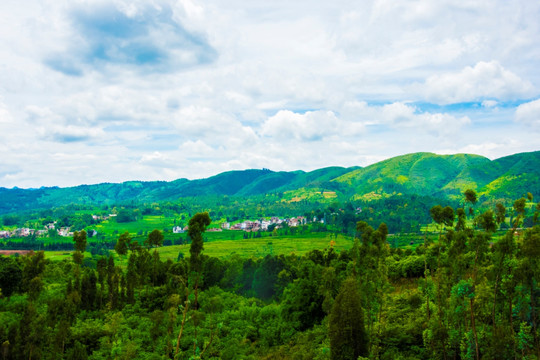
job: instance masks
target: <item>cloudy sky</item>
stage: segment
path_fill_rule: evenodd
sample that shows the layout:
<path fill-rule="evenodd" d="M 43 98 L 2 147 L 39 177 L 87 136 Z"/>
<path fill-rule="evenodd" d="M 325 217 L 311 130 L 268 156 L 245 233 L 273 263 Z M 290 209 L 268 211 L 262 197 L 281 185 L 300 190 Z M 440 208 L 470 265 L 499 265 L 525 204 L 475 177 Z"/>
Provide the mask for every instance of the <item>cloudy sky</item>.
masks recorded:
<path fill-rule="evenodd" d="M 327 166 L 364 166 L 397 155 L 422 151 L 440 153 L 476 153 L 492 159 L 520 152 L 540 150 L 540 1 L 384 0 L 349 1 L 287 0 L 209 0 L 145 1 L 1 0 L 0 11 L 0 187 L 66 186 L 132 180 L 171 180 L 183 177 L 191 179 L 206 177 L 228 170 L 265 167 L 274 170 L 311 170 Z"/>

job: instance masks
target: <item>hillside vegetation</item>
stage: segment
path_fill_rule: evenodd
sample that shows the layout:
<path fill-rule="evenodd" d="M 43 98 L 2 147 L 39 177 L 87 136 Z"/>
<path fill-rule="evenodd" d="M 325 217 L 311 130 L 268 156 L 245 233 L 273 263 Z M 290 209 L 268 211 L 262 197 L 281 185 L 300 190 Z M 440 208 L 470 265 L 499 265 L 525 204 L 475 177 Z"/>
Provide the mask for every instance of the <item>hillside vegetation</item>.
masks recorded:
<path fill-rule="evenodd" d="M 102 205 L 124 203 L 149 203 L 205 196 L 230 196 L 246 198 L 264 195 L 275 195 L 274 202 L 289 201 L 314 200 L 322 202 L 378 199 L 394 195 L 418 195 L 450 200 L 457 200 L 465 189 L 474 189 L 482 199 L 509 199 L 530 192 L 535 196 L 540 196 L 540 151 L 523 153 L 492 160 L 473 154 L 439 155 L 431 153 L 417 153 L 399 156 L 362 168 L 329 167 L 312 171 L 275 172 L 267 169 L 256 169 L 224 172 L 209 178 L 196 180 L 179 179 L 171 182 L 157 181 L 152 182 L 132 181 L 116 184 L 106 183 L 94 185 L 82 185 L 68 188 L 12 189 L 0 188 L 0 214 L 12 213 L 63 206 L 71 204 L 90 205 Z"/>
<path fill-rule="evenodd" d="M 530 360 L 540 358 L 539 303 L 540 257 L 540 205 L 529 198 L 516 199 L 511 210 L 501 206 L 483 211 L 471 208 L 468 217 L 462 208 L 435 206 L 428 210 L 437 231 L 426 233 L 416 247 L 397 247 L 384 221 L 375 228 L 363 220 L 355 222 L 355 237 L 319 233 L 232 240 L 207 240 L 205 231 L 212 221 L 207 212 L 195 214 L 189 221 L 190 244 L 161 247 L 164 237 L 158 229 L 148 233 L 145 242 L 139 242 L 126 233 L 120 235 L 114 249 L 98 255 L 88 252 L 86 232 L 73 233 L 73 251 L 52 253 L 40 251 L 18 256 L 0 256 L 0 342 L 4 359 L 262 359 L 336 360 L 361 359 L 463 359 L 486 360 L 511 359 Z M 465 196 L 470 205 L 474 205 L 476 196 L 469 190 Z M 524 226 L 530 214 L 533 219 L 533 226 Z"/>
<path fill-rule="evenodd" d="M 484 157 L 468 154 L 446 155 L 438 155 L 430 153 L 417 153 L 395 157 L 343 175 L 333 181 L 349 185 L 358 197 L 371 193 L 384 194 L 403 193 L 428 195 L 442 198 L 446 197 L 454 199 L 459 198 L 465 189 L 473 189 L 486 198 L 508 198 L 521 193 L 532 190 L 537 192 L 540 173 L 540 152 L 518 154 L 498 159 L 492 161 Z M 523 188 L 526 183 L 529 189 Z"/>

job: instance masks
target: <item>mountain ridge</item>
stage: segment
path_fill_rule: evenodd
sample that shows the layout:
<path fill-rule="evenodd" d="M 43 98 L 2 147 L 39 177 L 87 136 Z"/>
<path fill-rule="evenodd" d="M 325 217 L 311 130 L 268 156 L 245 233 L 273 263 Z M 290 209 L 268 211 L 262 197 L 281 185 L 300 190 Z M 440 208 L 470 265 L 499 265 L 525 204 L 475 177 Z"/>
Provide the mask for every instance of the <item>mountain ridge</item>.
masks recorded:
<path fill-rule="evenodd" d="M 462 154 L 440 155 L 428 152 L 406 154 L 387 159 L 365 167 L 347 167 L 331 166 L 307 172 L 301 170 L 293 171 L 273 171 L 266 169 L 252 169 L 228 171 L 203 179 L 190 180 L 183 178 L 171 181 L 128 181 L 121 183 L 103 183 L 92 185 L 81 185 L 63 188 L 55 187 L 44 187 L 36 189 L 0 188 L 0 214 L 54 207 L 72 204 L 111 204 L 127 202 L 146 202 L 175 201 L 182 198 L 205 196 L 231 196 L 246 197 L 270 194 L 286 194 L 288 199 L 318 199 L 323 201 L 328 198 L 351 200 L 374 196 L 390 196 L 404 194 L 414 194 L 455 199 L 461 197 L 464 190 L 470 188 L 476 191 L 482 198 L 515 198 L 523 195 L 525 190 L 540 198 L 540 151 L 515 154 L 492 160 L 476 154 Z"/>

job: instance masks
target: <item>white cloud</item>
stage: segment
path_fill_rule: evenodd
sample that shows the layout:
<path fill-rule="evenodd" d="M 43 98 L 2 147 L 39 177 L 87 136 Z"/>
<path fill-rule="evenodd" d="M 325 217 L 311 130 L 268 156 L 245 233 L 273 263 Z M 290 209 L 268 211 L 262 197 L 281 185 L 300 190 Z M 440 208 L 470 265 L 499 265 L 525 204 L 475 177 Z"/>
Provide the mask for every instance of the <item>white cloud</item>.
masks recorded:
<path fill-rule="evenodd" d="M 174 157 L 167 154 L 162 153 L 158 151 L 147 154 L 145 154 L 140 158 L 139 163 L 145 166 L 164 168 L 174 168 L 176 162 Z"/>
<path fill-rule="evenodd" d="M 415 118 L 415 113 L 416 109 L 413 107 L 401 102 L 397 102 L 390 104 L 384 105 L 382 108 L 382 113 L 385 119 L 389 122 L 395 124 L 406 124 Z"/>
<path fill-rule="evenodd" d="M 188 106 L 177 111 L 172 119 L 172 124 L 180 136 L 193 141 L 202 140 L 211 146 L 215 147 L 223 145 L 228 145 L 233 147 L 251 144 L 257 141 L 258 137 L 252 128 L 248 126 L 244 126 L 239 120 L 232 115 L 213 110 L 207 107 L 197 106 Z"/>
<path fill-rule="evenodd" d="M 522 123 L 531 127 L 536 131 L 540 131 L 540 99 L 538 99 L 533 101 L 519 105 L 516 110 L 515 115 L 515 120 L 520 123 Z"/>
<path fill-rule="evenodd" d="M 13 118 L 6 106 L 0 99 L 0 125 L 5 126 L 11 124 L 13 124 Z"/>
<path fill-rule="evenodd" d="M 59 126 L 55 125 L 50 127 L 39 127 L 37 130 L 43 140 L 47 140 L 60 142 L 67 143 L 92 140 L 106 135 L 102 129 L 93 127 L 85 127 L 69 125 L 67 126 Z"/>
<path fill-rule="evenodd" d="M 538 149 L 533 146 L 530 146 L 523 148 L 522 140 L 518 138 L 515 138 L 513 134 L 499 137 L 491 135 L 491 140 L 489 140 L 478 142 L 471 142 L 467 144 L 445 148 L 440 148 L 434 152 L 441 154 L 451 154 L 462 153 L 482 155 L 492 160 L 520 152 L 534 151 Z M 475 141 L 470 139 L 466 141 Z"/>
<path fill-rule="evenodd" d="M 2 179 L 13 177 L 22 170 L 17 160 L 17 153 L 25 150 L 24 141 L 26 135 L 18 125 L 7 107 L 0 97 L 0 152 L 3 156 L 0 157 L 0 187 Z"/>
<path fill-rule="evenodd" d="M 200 140 L 193 141 L 189 140 L 185 142 L 179 147 L 180 155 L 182 158 L 192 160 L 196 159 L 196 160 L 212 158 L 213 157 L 220 157 L 220 151 L 211 147 L 201 140 Z"/>
<path fill-rule="evenodd" d="M 0 171 L 0 186 L 74 185 L 83 182 L 193 178 L 212 175 L 220 171 L 263 166 L 277 170 L 308 169 L 331 165 L 363 165 L 390 156 L 417 151 L 476 149 L 471 145 L 493 143 L 500 147 L 492 153 L 518 152 L 520 148 L 502 140 L 506 136 L 536 144 L 529 129 L 538 127 L 535 101 L 512 109 L 512 103 L 538 97 L 540 81 L 538 68 L 540 33 L 540 2 L 479 2 L 403 0 L 381 0 L 328 2 L 301 0 L 295 2 L 167 0 L 86 0 L 82 2 L 29 0 L 0 2 L 0 30 L 0 47 L 3 51 L 0 67 L 0 125 L 2 157 Z M 476 109 L 444 105 L 462 101 L 482 102 Z"/>
<path fill-rule="evenodd" d="M 267 119 L 261 127 L 261 134 L 276 139 L 292 139 L 304 141 L 319 141 L 333 137 L 340 137 L 344 141 L 361 136 L 370 136 L 368 126 L 382 126 L 399 131 L 405 128 L 414 129 L 419 133 L 428 133 L 438 136 L 453 134 L 459 131 L 462 127 L 470 124 L 471 120 L 466 116 L 457 117 L 446 113 L 433 113 L 420 111 L 414 106 L 399 102 L 382 105 L 370 105 L 364 102 L 355 101 L 344 104 L 339 116 L 331 111 L 310 111 L 303 113 L 298 113 L 288 110 L 282 110 Z"/>
<path fill-rule="evenodd" d="M 42 108 L 34 106 L 30 106 L 26 108 L 26 126 L 40 139 L 46 141 L 54 141 L 62 143 L 67 143 L 94 140 L 105 137 L 105 133 L 102 128 L 94 124 L 90 123 L 85 119 L 81 119 L 77 113 L 69 112 L 74 109 L 61 109 L 68 112 L 63 114 L 46 107 Z"/>
<path fill-rule="evenodd" d="M 216 52 L 203 34 L 185 29 L 178 11 L 179 7 L 168 1 L 152 2 L 133 2 L 129 3 L 117 2 L 91 1 L 85 4 L 73 3 L 64 12 L 64 21 L 67 25 L 63 26 L 65 38 L 42 59 L 44 65 L 65 75 L 79 77 L 91 72 L 110 74 L 116 74 L 119 68 L 143 75 L 159 73 L 169 73 L 214 62 L 217 56 Z M 189 5 L 186 14 L 197 14 Z"/>
<path fill-rule="evenodd" d="M 464 127 L 471 124 L 471 120 L 467 116 L 459 117 L 460 118 L 447 114 L 442 114 L 440 113 L 434 114 L 427 113 L 420 116 L 421 122 L 420 126 L 425 126 L 428 131 L 437 135 L 440 136 L 456 135 Z"/>
<path fill-rule="evenodd" d="M 486 108 L 493 108 L 497 106 L 498 104 L 498 102 L 494 100 L 485 100 L 483 101 L 482 101 L 481 105 Z"/>
<path fill-rule="evenodd" d="M 281 110 L 275 115 L 269 118 L 262 126 L 262 134 L 268 136 L 287 138 L 293 138 L 298 140 L 311 141 L 319 140 L 332 135 L 338 134 L 340 130 L 340 122 L 334 113 L 330 111 L 310 111 L 303 114 L 297 113 L 287 110 Z"/>
<path fill-rule="evenodd" d="M 225 93 L 225 97 L 230 100 L 240 105 L 244 105 L 245 106 L 250 105 L 252 101 L 250 97 L 239 93 L 234 91 L 228 91 Z"/>
<path fill-rule="evenodd" d="M 487 98 L 495 98 L 503 101 L 519 99 L 521 97 L 529 95 L 533 89 L 531 83 L 522 79 L 512 72 L 505 69 L 496 61 L 479 62 L 473 67 L 468 66 L 458 73 L 445 73 L 429 77 L 422 87 L 422 91 L 429 100 L 442 104 L 446 104 L 481 100 Z"/>
<path fill-rule="evenodd" d="M 417 134 L 425 132 L 435 136 L 445 136 L 458 133 L 462 127 L 469 125 L 472 121 L 466 116 L 457 117 L 447 113 L 440 113 L 422 112 L 414 106 L 400 102 L 388 104 L 379 107 L 371 107 L 367 112 L 372 117 L 380 119 L 379 123 L 387 125 L 399 131 L 406 129 L 415 129 Z"/>

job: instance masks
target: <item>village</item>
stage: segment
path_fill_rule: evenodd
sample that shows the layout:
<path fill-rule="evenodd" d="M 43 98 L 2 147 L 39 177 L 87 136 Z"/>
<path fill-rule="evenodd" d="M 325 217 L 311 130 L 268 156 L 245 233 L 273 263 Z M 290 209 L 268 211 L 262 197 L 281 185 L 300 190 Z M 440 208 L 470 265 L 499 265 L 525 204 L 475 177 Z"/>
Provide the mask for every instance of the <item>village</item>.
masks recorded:
<path fill-rule="evenodd" d="M 282 227 L 285 224 L 290 227 L 295 227 L 307 224 L 307 219 L 301 215 L 297 217 L 289 218 L 283 218 L 273 217 L 268 220 L 257 220 L 253 221 L 245 220 L 245 221 L 236 223 L 232 225 L 228 222 L 223 222 L 219 228 L 209 228 L 205 231 L 212 232 L 217 232 L 225 230 L 231 230 L 251 232 L 267 231 Z M 189 227 L 187 226 L 183 228 L 180 226 L 176 226 L 172 229 L 174 233 L 183 233 L 187 231 Z"/>
<path fill-rule="evenodd" d="M 7 230 L 0 230 L 0 238 L 15 238 L 36 236 L 37 237 L 45 237 L 50 236 L 51 232 L 63 237 L 72 237 L 73 233 L 69 227 L 64 227 L 56 228 L 56 222 L 45 224 L 43 229 L 22 228 L 17 228 L 11 231 Z"/>
<path fill-rule="evenodd" d="M 246 220 L 232 224 L 229 222 L 222 222 L 219 227 L 207 228 L 207 232 L 219 232 L 225 230 L 243 231 L 247 232 L 270 231 L 274 229 L 278 229 L 284 226 L 293 227 L 304 225 L 308 222 L 304 216 L 297 216 L 299 217 L 285 218 L 273 217 L 269 219 L 259 219 L 254 221 Z M 50 237 L 56 235 L 63 237 L 73 237 L 73 232 L 70 227 L 63 227 L 57 228 L 57 221 L 44 225 L 43 229 L 21 228 L 17 228 L 13 230 L 0 230 L 0 239 L 31 237 Z M 188 226 L 174 226 L 171 231 L 176 234 L 184 233 L 188 230 Z M 100 217 L 93 215 L 93 219 L 107 220 L 117 215 L 113 214 L 108 217 Z M 97 235 L 97 231 L 93 230 L 89 230 L 89 237 Z"/>

